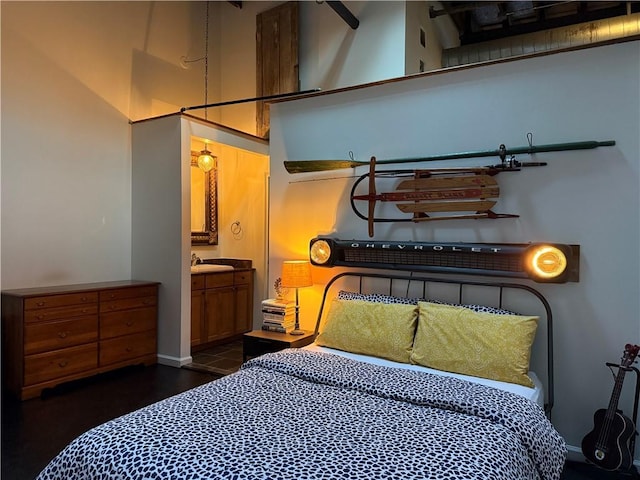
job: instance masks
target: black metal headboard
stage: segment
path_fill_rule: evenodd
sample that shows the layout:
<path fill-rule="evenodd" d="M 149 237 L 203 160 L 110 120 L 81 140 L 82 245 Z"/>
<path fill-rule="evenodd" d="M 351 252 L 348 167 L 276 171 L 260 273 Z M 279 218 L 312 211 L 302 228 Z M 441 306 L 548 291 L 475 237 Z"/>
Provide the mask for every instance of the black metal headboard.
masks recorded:
<path fill-rule="evenodd" d="M 554 403 L 553 348 L 553 321 L 551 308 L 546 298 L 537 290 L 526 285 L 515 283 L 471 281 L 428 277 L 413 273 L 400 274 L 395 271 L 388 273 L 355 272 L 347 271 L 336 275 L 326 283 L 315 328 L 315 335 L 319 332 L 327 299 L 336 296 L 328 294 L 340 286 L 351 291 L 356 290 L 361 293 L 380 293 L 397 296 L 415 297 L 434 300 L 443 300 L 440 295 L 444 292 L 450 296 L 444 300 L 461 304 L 470 303 L 467 299 L 472 289 L 482 289 L 489 288 L 493 294 L 482 297 L 488 299 L 487 303 L 478 301 L 472 302 L 507 309 L 505 304 L 508 293 L 514 291 L 523 292 L 533 299 L 537 300 L 544 310 L 543 315 L 539 315 L 538 332 L 543 331 L 546 337 L 546 381 L 544 410 L 549 417 Z M 452 293 L 455 298 L 451 298 Z"/>

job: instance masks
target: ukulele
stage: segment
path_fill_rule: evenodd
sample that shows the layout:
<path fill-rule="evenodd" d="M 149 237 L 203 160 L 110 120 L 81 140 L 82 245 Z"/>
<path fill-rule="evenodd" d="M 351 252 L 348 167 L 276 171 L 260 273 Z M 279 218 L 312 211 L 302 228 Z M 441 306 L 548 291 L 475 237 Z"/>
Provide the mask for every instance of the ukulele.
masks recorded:
<path fill-rule="evenodd" d="M 624 415 L 617 408 L 625 374 L 634 362 L 640 350 L 640 346 L 627 344 L 617 373 L 611 398 L 607 409 L 598 409 L 594 415 L 594 428 L 582 439 L 582 452 L 586 458 L 600 468 L 607 470 L 627 470 L 631 468 L 633 460 L 631 449 L 631 440 L 635 433 L 635 426 L 633 421 Z"/>

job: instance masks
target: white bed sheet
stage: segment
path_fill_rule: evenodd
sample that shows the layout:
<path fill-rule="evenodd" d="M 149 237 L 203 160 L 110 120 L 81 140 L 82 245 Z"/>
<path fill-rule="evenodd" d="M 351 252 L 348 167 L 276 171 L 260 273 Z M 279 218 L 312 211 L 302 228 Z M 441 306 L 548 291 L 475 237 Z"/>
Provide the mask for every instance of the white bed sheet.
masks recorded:
<path fill-rule="evenodd" d="M 496 388 L 520 395 L 533 401 L 544 408 L 544 393 L 542 384 L 537 376 L 533 371 L 528 373 L 534 384 L 534 388 L 527 387 L 521 385 L 487 379 L 442 371 L 418 365 L 408 364 L 396 362 L 376 357 L 358 354 L 320 346 L 314 343 L 301 348 L 310 350 L 334 354 L 360 361 L 379 365 L 418 371 L 422 371 L 438 375 L 453 377 L 488 386 Z"/>

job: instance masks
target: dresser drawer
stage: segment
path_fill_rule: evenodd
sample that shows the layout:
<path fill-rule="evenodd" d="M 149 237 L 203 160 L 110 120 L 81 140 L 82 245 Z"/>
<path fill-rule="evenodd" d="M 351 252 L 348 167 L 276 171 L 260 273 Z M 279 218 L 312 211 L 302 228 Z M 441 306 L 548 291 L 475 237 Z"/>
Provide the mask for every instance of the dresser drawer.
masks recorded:
<path fill-rule="evenodd" d="M 83 317 L 71 320 L 55 321 L 54 322 L 29 324 L 25 326 L 24 335 L 24 353 L 26 355 L 69 347 L 97 341 L 98 335 L 98 319 L 96 315 L 92 317 Z"/>
<path fill-rule="evenodd" d="M 194 290 L 201 290 L 205 288 L 205 275 L 201 274 L 193 274 L 195 275 L 191 275 L 191 289 Z"/>
<path fill-rule="evenodd" d="M 97 303 L 98 299 L 98 292 L 84 292 L 82 293 L 76 293 L 55 295 L 51 295 L 39 297 L 26 298 L 24 301 L 24 306 L 25 310 L 31 310 L 55 307 L 59 307 L 73 305 L 79 305 Z"/>
<path fill-rule="evenodd" d="M 124 361 L 151 354 L 156 353 L 156 334 L 155 330 L 100 341 L 100 366 L 103 366 Z"/>
<path fill-rule="evenodd" d="M 227 272 L 223 273 L 205 274 L 206 280 L 206 288 L 212 288 L 228 286 L 232 286 L 234 281 L 234 272 Z"/>
<path fill-rule="evenodd" d="M 71 306 L 25 311 L 24 314 L 24 320 L 26 324 L 47 322 L 55 320 L 64 320 L 79 317 L 94 315 L 98 315 L 98 306 L 97 302 L 92 304 Z"/>
<path fill-rule="evenodd" d="M 31 385 L 76 373 L 97 368 L 98 353 L 97 348 L 97 343 L 71 347 L 59 350 L 31 355 L 25 357 L 24 376 L 24 385 Z"/>
<path fill-rule="evenodd" d="M 115 300 L 127 299 L 137 297 L 142 297 L 155 296 L 157 293 L 157 286 L 144 286 L 140 287 L 134 287 L 106 290 L 100 292 L 100 302 Z"/>
<path fill-rule="evenodd" d="M 103 313 L 145 307 L 155 306 L 157 303 L 157 296 L 153 296 L 126 298 L 118 300 L 100 302 L 100 312 Z"/>
<path fill-rule="evenodd" d="M 100 338 L 104 339 L 156 329 L 157 317 L 157 310 L 154 306 L 149 308 L 137 309 L 106 313 L 103 313 L 100 318 Z"/>
<path fill-rule="evenodd" d="M 234 283 L 237 284 L 247 284 L 251 283 L 252 279 L 253 272 L 251 271 L 241 271 L 239 272 L 234 272 Z"/>

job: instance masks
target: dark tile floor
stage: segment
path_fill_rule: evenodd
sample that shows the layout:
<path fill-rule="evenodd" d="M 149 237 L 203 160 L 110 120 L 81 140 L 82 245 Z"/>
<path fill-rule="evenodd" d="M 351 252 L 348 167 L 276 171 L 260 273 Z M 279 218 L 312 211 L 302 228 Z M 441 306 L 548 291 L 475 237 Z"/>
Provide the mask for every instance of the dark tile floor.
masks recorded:
<path fill-rule="evenodd" d="M 183 368 L 226 375 L 237 371 L 243 362 L 243 351 L 242 340 L 238 340 L 233 342 L 215 347 L 205 350 L 193 353 L 192 354 L 193 363 L 184 367 Z"/>
<path fill-rule="evenodd" d="M 160 365 L 123 369 L 69 384 L 53 389 L 40 398 L 20 402 L 4 393 L 2 397 L 1 480 L 32 480 L 60 450 L 81 433 L 95 426 L 146 405 L 210 381 L 237 370 L 242 363 L 242 348 L 241 341 L 193 354 L 194 363 L 186 368 L 178 369 Z M 605 472 L 581 463 L 568 462 L 561 480 L 629 480 L 634 477 Z"/>

